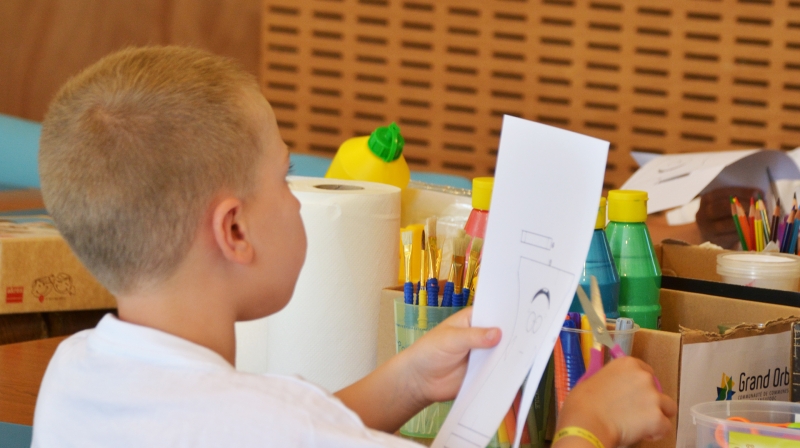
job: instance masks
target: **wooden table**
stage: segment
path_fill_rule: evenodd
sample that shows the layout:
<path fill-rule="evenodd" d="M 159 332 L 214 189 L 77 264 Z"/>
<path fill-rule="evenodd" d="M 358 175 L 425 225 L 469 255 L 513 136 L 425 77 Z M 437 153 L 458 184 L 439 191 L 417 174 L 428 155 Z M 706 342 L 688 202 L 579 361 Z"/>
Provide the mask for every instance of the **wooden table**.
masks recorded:
<path fill-rule="evenodd" d="M 32 425 L 34 410 L 41 382 L 47 366 L 57 346 L 66 337 L 58 337 L 33 341 L 4 345 L 0 345 L 0 422 L 28 425 Z"/>

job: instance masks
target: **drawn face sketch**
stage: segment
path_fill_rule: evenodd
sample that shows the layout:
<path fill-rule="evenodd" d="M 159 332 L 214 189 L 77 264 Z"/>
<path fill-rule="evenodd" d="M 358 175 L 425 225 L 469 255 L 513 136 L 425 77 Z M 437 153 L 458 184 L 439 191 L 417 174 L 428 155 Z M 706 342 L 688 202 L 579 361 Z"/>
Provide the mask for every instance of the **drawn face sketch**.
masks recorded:
<path fill-rule="evenodd" d="M 64 273 L 59 273 L 55 278 L 54 287 L 57 292 L 61 294 L 66 294 L 71 295 L 74 291 L 71 278 L 68 274 Z"/>
<path fill-rule="evenodd" d="M 509 389 L 510 394 L 516 393 L 519 385 L 510 384 L 503 374 L 507 369 L 497 367 L 506 364 L 522 364 L 529 368 L 539 347 L 544 344 L 545 333 L 554 318 L 553 314 L 557 306 L 555 302 L 551 304 L 551 299 L 571 300 L 574 293 L 568 290 L 574 275 L 551 266 L 523 257 L 520 261 L 518 276 L 519 293 L 513 333 L 509 335 L 504 334 L 502 338 L 508 337 L 510 341 L 503 355 L 495 358 L 488 374 L 473 397 L 465 399 L 472 403 L 462 416 L 454 433 L 455 439 L 447 442 L 446 446 L 459 446 L 456 440 L 468 440 L 479 434 L 489 438 L 498 428 L 486 424 L 485 414 L 490 413 L 496 415 L 508 410 L 508 406 L 486 396 L 494 394 L 498 384 Z M 490 405 L 497 409 L 489 409 L 488 403 L 494 403 Z M 489 388 L 487 384 L 496 385 Z"/>
<path fill-rule="evenodd" d="M 39 298 L 43 298 L 50 291 L 52 284 L 52 280 L 49 276 L 47 277 L 42 277 L 34 280 L 32 287 L 32 291 L 35 297 Z"/>
<path fill-rule="evenodd" d="M 526 329 L 528 333 L 534 334 L 539 331 L 544 320 L 544 316 L 549 309 L 550 295 L 548 288 L 542 288 L 536 292 L 530 302 L 528 312 L 528 316 L 526 324 Z"/>

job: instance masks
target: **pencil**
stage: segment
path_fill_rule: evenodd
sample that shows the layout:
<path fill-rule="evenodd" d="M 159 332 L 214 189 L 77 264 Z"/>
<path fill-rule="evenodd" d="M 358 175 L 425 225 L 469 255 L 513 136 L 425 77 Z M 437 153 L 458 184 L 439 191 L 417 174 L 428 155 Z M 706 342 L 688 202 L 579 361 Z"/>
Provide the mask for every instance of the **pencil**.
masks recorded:
<path fill-rule="evenodd" d="M 761 224 L 760 229 L 762 233 L 762 242 L 765 247 L 769 240 L 769 228 L 770 222 L 767 215 L 767 211 L 763 199 L 759 198 L 756 203 L 757 207 L 757 211 L 761 213 L 759 215 L 761 218 Z"/>
<path fill-rule="evenodd" d="M 505 420 L 505 418 L 500 424 L 497 433 L 497 439 L 498 443 L 503 444 L 509 444 L 510 442 L 506 427 Z"/>
<path fill-rule="evenodd" d="M 525 445 L 530 444 L 530 435 L 526 423 L 526 419 L 522 421 L 517 420 L 517 424 L 522 426 L 522 433 L 520 441 L 521 445 Z M 519 416 L 519 412 L 521 404 L 521 399 L 522 391 L 520 390 L 516 396 L 514 400 L 512 409 L 514 410 L 515 415 Z"/>
<path fill-rule="evenodd" d="M 763 239 L 762 226 L 762 222 L 760 218 L 756 218 L 754 222 L 755 222 L 755 226 L 756 232 L 755 231 L 756 249 L 757 252 L 761 252 L 763 249 Z"/>
<path fill-rule="evenodd" d="M 737 233 L 741 244 L 742 250 L 747 251 L 747 245 L 736 209 L 733 197 L 731 197 L 730 200 L 732 218 L 734 222 Z"/>
<path fill-rule="evenodd" d="M 748 221 L 752 245 L 751 244 L 751 249 L 755 249 L 757 251 L 756 237 L 757 229 L 755 222 L 756 211 L 755 210 L 755 203 L 754 198 L 750 197 L 750 204 L 748 216 Z"/>
<path fill-rule="evenodd" d="M 778 228 L 780 221 L 780 213 L 781 215 L 780 206 L 780 199 L 778 198 L 775 206 L 773 210 L 772 224 L 770 231 L 770 241 L 777 242 L 778 232 Z"/>
<path fill-rule="evenodd" d="M 754 250 L 754 242 L 752 240 L 749 223 L 743 207 L 736 197 L 733 198 L 736 208 L 738 217 L 745 240 L 747 244 L 747 248 L 743 250 Z"/>
<path fill-rule="evenodd" d="M 786 221 L 785 225 L 785 229 L 781 243 L 780 251 L 784 253 L 788 253 L 790 246 L 792 237 L 792 233 L 798 232 L 794 225 L 796 216 L 796 209 L 797 208 L 793 207 Z"/>

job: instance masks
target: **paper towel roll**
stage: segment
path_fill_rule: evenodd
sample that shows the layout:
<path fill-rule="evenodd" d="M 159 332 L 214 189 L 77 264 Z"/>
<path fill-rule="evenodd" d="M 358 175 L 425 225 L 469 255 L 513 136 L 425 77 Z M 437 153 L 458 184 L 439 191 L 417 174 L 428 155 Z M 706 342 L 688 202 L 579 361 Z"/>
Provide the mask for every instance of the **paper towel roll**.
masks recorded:
<path fill-rule="evenodd" d="M 331 391 L 336 391 L 358 380 L 375 368 L 379 303 L 381 289 L 396 284 L 400 214 L 400 189 L 378 183 L 295 177 L 289 180 L 290 188 L 301 203 L 301 214 L 308 240 L 307 254 L 293 297 L 284 310 L 263 320 L 237 324 L 237 369 L 260 372 L 263 367 L 270 373 L 297 374 Z"/>

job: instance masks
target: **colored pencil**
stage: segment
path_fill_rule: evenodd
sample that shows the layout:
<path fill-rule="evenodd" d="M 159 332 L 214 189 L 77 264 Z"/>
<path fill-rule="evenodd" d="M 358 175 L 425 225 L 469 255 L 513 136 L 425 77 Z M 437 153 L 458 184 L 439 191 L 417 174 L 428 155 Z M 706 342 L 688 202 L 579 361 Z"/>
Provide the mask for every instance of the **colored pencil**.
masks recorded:
<path fill-rule="evenodd" d="M 748 250 L 746 240 L 744 236 L 740 221 L 737 212 L 733 197 L 731 197 L 730 200 L 732 218 L 734 222 L 740 242 L 742 250 Z"/>
<path fill-rule="evenodd" d="M 517 424 L 522 426 L 522 433 L 520 441 L 521 445 L 530 444 L 530 436 L 528 428 L 526 422 L 527 418 L 521 422 L 517 419 Z M 522 391 L 520 390 L 516 396 L 514 400 L 512 408 L 514 412 L 514 414 L 518 416 L 520 408 Z"/>
<path fill-rule="evenodd" d="M 751 242 L 752 242 L 751 249 L 757 250 L 756 239 L 757 228 L 755 225 L 755 219 L 756 215 L 755 204 L 754 198 L 750 197 L 750 204 L 748 216 L 748 220 Z"/>
<path fill-rule="evenodd" d="M 743 248 L 743 250 L 749 250 L 754 249 L 754 244 L 751 240 L 748 220 L 746 216 L 743 208 L 741 204 L 736 197 L 732 197 L 736 208 L 737 215 L 746 244 Z"/>
<path fill-rule="evenodd" d="M 780 217 L 781 213 L 780 208 L 780 199 L 778 198 L 774 207 L 770 232 L 770 241 L 777 242 L 778 234 L 778 227 L 780 223 Z"/>

